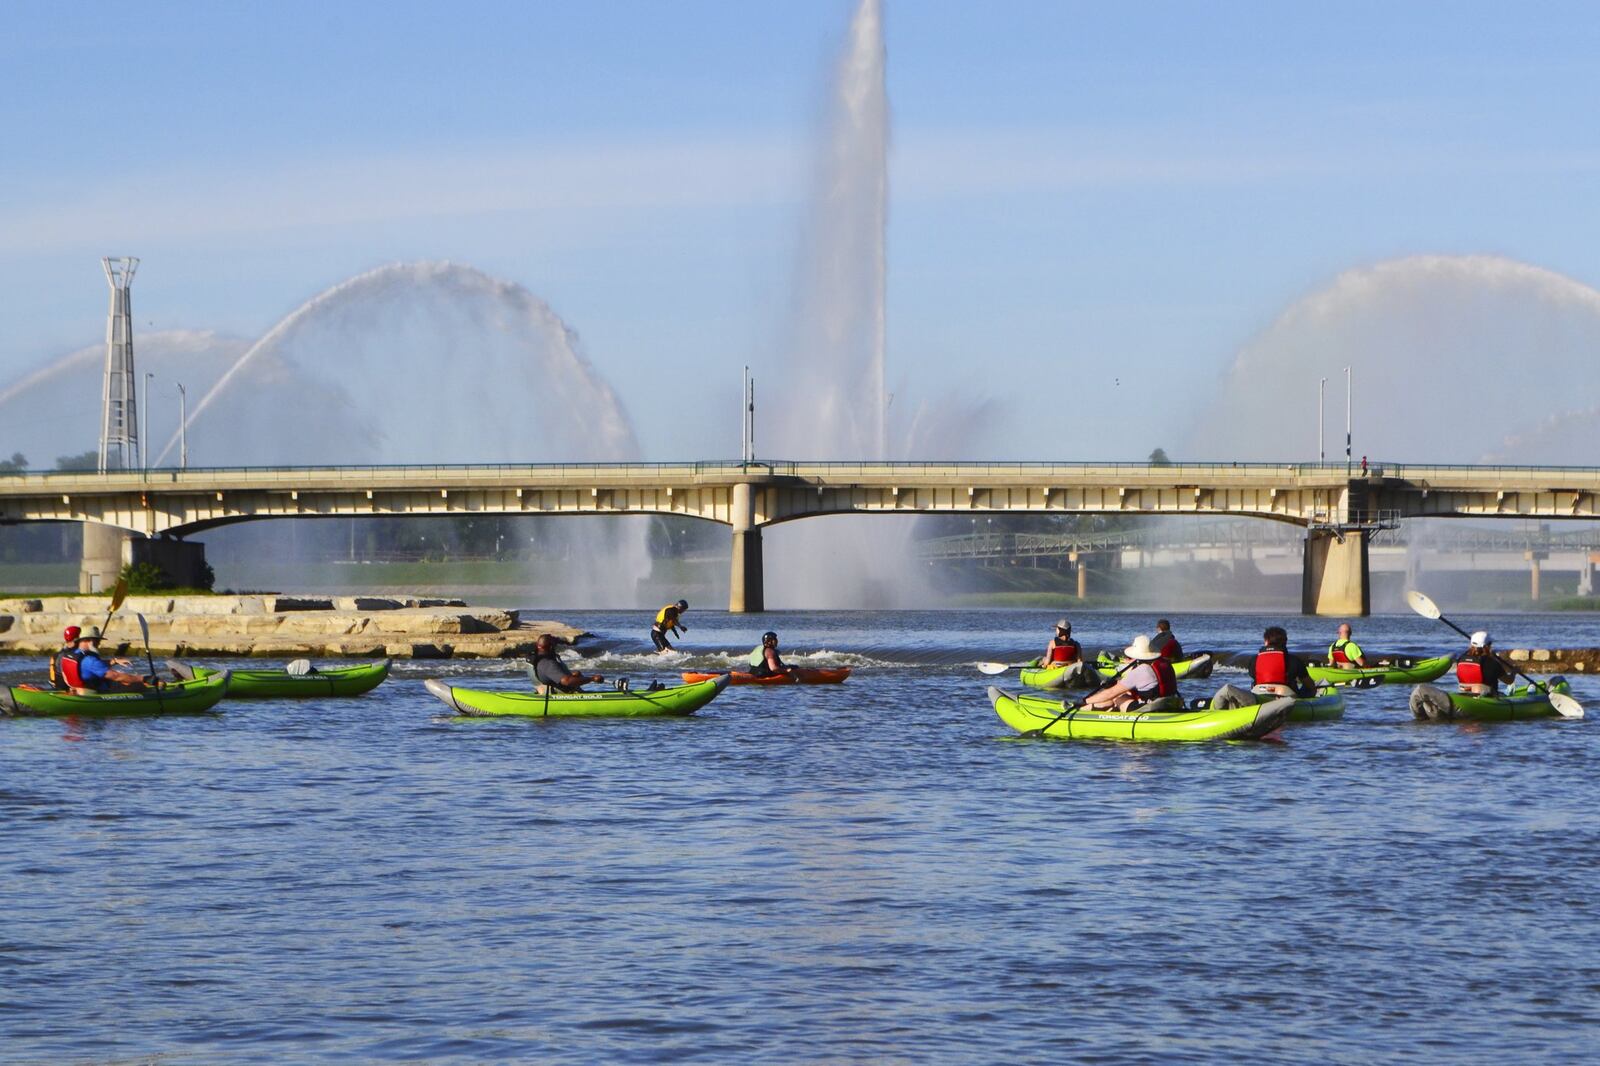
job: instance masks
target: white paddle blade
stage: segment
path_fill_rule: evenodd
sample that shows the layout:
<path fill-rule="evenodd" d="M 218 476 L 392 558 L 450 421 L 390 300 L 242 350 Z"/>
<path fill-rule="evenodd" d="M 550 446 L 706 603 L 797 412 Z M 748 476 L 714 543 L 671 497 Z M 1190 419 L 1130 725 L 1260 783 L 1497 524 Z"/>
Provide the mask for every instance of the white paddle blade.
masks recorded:
<path fill-rule="evenodd" d="M 307 659 L 296 659 L 287 664 L 286 671 L 290 676 L 306 676 L 311 672 L 312 666 L 311 662 Z"/>
<path fill-rule="evenodd" d="M 1432 620 L 1439 620 L 1443 614 L 1430 598 L 1418 590 L 1413 589 L 1406 592 L 1405 597 L 1408 604 L 1416 613 Z"/>
<path fill-rule="evenodd" d="M 996 675 L 1007 672 L 1010 668 L 1007 664 L 996 662 L 980 662 L 975 664 L 977 669 L 982 673 L 988 675 Z"/>
<path fill-rule="evenodd" d="M 144 642 L 147 646 L 149 642 L 149 627 L 145 617 L 141 614 L 136 614 L 136 616 Z"/>
<path fill-rule="evenodd" d="M 1581 704 L 1569 695 L 1564 693 L 1552 692 L 1550 696 L 1551 706 L 1563 717 L 1569 719 L 1582 719 L 1584 715 L 1584 710 Z"/>

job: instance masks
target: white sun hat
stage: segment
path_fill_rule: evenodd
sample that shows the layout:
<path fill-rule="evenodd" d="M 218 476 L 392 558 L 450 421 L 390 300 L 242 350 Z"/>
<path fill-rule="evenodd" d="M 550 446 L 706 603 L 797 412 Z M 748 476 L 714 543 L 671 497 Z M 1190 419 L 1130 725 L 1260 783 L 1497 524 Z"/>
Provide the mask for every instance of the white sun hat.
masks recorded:
<path fill-rule="evenodd" d="M 1480 630 L 1474 632 L 1469 639 L 1472 646 L 1483 647 L 1487 647 L 1492 643 L 1492 639 L 1490 635 L 1487 631 Z"/>
<path fill-rule="evenodd" d="M 1146 635 L 1140 634 L 1134 638 L 1132 643 L 1125 649 L 1123 654 L 1130 659 L 1142 661 L 1151 661 L 1161 658 L 1161 653 L 1151 649 L 1150 638 Z"/>

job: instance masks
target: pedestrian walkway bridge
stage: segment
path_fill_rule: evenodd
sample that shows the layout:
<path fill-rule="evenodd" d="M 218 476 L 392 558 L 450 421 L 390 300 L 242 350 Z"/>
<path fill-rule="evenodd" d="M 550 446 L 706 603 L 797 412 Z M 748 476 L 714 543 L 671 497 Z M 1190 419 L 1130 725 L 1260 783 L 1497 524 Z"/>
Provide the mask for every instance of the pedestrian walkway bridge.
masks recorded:
<path fill-rule="evenodd" d="M 778 523 L 831 514 L 959 514 L 1074 513 L 1258 517 L 1305 529 L 1304 607 L 1317 613 L 1365 613 L 1368 600 L 1367 543 L 1373 532 L 1415 517 L 1597 518 L 1600 468 L 1381 465 L 1354 472 L 1342 464 L 1208 463 L 1204 464 L 841 462 L 754 462 L 167 469 L 105 473 L 33 472 L 0 476 L 0 522 L 73 521 L 86 523 L 85 580 L 109 561 L 107 534 L 121 547 L 121 530 L 172 545 L 208 528 L 260 518 L 475 514 L 665 514 L 730 524 L 734 532 L 730 610 L 763 610 L 761 529 Z"/>

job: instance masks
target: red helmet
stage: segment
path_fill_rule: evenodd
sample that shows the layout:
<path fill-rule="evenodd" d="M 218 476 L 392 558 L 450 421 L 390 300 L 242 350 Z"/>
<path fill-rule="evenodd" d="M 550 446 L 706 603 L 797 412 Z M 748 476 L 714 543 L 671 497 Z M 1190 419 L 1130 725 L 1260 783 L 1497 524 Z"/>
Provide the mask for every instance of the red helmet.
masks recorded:
<path fill-rule="evenodd" d="M 80 627 L 74 625 L 66 627 L 63 632 L 63 641 L 69 643 L 77 642 L 81 631 Z"/>

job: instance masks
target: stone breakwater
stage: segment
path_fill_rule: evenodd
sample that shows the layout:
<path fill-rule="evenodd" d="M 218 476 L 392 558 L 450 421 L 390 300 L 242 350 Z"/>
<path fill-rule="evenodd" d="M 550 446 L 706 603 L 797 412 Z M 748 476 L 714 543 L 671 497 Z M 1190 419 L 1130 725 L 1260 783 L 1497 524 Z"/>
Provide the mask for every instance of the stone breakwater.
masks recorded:
<path fill-rule="evenodd" d="M 1513 649 L 1504 653 L 1504 657 L 1529 674 L 1580 673 L 1600 673 L 1600 648 Z"/>
<path fill-rule="evenodd" d="M 518 611 L 470 605 L 461 600 L 396 596 L 284 596 L 265 594 L 205 596 L 129 596 L 106 629 L 106 647 L 122 654 L 144 650 L 135 615 L 143 614 L 150 627 L 150 651 L 156 655 L 206 657 L 247 656 L 279 658 L 529 658 L 536 636 L 546 632 L 570 644 L 589 634 L 561 622 L 526 619 Z M 38 599 L 0 599 L 0 653 L 47 655 L 60 646 L 61 632 L 67 625 L 101 626 L 110 603 L 106 597 L 54 597 Z"/>

